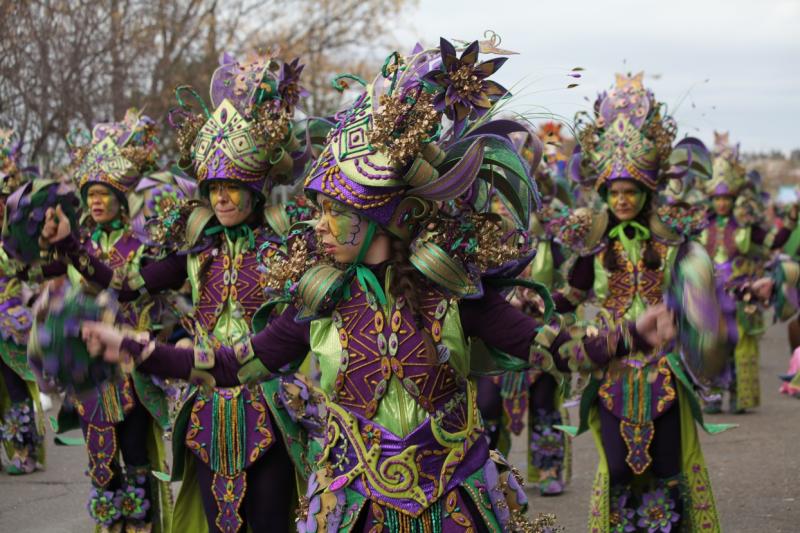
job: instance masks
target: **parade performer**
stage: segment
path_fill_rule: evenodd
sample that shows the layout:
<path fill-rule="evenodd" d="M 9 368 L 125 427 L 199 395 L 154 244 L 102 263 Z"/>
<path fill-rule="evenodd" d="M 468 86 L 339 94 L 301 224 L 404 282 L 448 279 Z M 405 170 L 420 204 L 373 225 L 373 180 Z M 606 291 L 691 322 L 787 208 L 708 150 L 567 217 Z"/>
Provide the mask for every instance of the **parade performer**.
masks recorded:
<path fill-rule="evenodd" d="M 556 495 L 562 493 L 570 475 L 571 451 L 568 437 L 553 427 L 569 420 L 567 410 L 562 408 L 563 392 L 552 375 L 540 370 L 526 370 L 478 378 L 478 403 L 490 440 L 490 446 L 507 455 L 511 446 L 511 434 L 519 435 L 524 427 L 527 413 L 528 433 L 527 449 L 528 464 L 527 473 L 528 481 L 537 484 L 542 495 Z M 561 141 L 559 125 L 548 121 L 537 134 L 525 127 L 524 131 L 510 134 L 518 151 L 533 173 L 542 199 L 542 210 L 531 215 L 530 236 L 536 240 L 536 255 L 521 276 L 552 290 L 560 280 L 559 269 L 564 259 L 559 246 L 554 242 L 550 220 L 559 218 L 566 205 L 555 196 L 560 190 L 568 200 L 568 192 L 562 187 L 566 157 L 557 150 Z M 520 287 L 515 292 L 511 301 L 527 314 L 541 317 L 544 310 L 542 299 L 532 289 Z M 498 194 L 494 202 L 494 211 L 502 214 L 507 212 Z M 544 150 L 544 164 L 539 165 Z"/>
<path fill-rule="evenodd" d="M 4 250 L 0 247 L 0 438 L 10 461 L 4 466 L 6 473 L 13 475 L 28 474 L 34 472 L 38 466 L 44 466 L 45 459 L 43 439 L 44 435 L 43 414 L 36 380 L 27 363 L 26 346 L 31 324 L 31 312 L 25 305 L 21 277 L 26 277 L 27 266 L 10 258 Z M 12 141 L 13 131 L 0 130 L 0 224 L 4 224 L 6 199 L 27 180 L 35 178 L 35 169 L 20 167 L 20 144 Z"/>
<path fill-rule="evenodd" d="M 165 258 L 140 269 L 114 270 L 84 255 L 71 237 L 64 221 L 57 226 L 53 218 L 45 231 L 58 232 L 47 236 L 83 274 L 102 287 L 116 287 L 120 301 L 129 299 L 143 292 L 152 294 L 179 289 L 189 279 L 194 307 L 191 318 L 183 321 L 197 345 L 235 344 L 250 336 L 253 315 L 265 302 L 264 285 L 267 274 L 260 269 L 257 257 L 267 242 L 279 247 L 291 221 L 283 207 L 266 205 L 266 194 L 274 183 L 289 183 L 308 155 L 300 149 L 292 119 L 296 104 L 304 92 L 298 81 L 303 65 L 259 57 L 245 64 L 224 53 L 210 83 L 212 112 L 192 89 L 183 86 L 177 90 L 180 106 L 171 117 L 181 121 L 178 139 L 182 162 L 196 177 L 203 202 L 189 202 L 148 227 L 149 233 L 176 249 Z M 305 439 L 278 400 L 279 379 L 262 381 L 268 374 L 256 359 L 244 368 L 241 381 L 216 385 L 203 369 L 214 367 L 214 359 L 197 359 L 194 373 L 177 376 L 193 384 L 173 428 L 173 479 L 183 481 L 175 505 L 174 528 L 179 531 L 288 531 L 292 521 L 292 505 L 296 500 L 294 464 L 302 475 L 307 467 L 300 458 L 306 447 Z M 202 105 L 203 114 L 194 114 L 182 98 L 188 92 Z"/>
<path fill-rule="evenodd" d="M 680 207 L 656 204 L 658 185 L 685 172 L 689 162 L 698 158 L 699 140 L 685 139 L 691 150 L 673 151 L 676 125 L 642 83 L 643 73 L 633 76 L 617 74 L 615 88 L 601 94 L 594 105 L 594 114 L 583 113 L 576 116 L 578 144 L 569 169 L 578 183 L 592 180 L 608 208 L 596 213 L 581 207 L 560 224 L 559 241 L 580 255 L 568 274 L 568 287 L 554 295 L 558 310 L 566 311 L 589 299 L 618 319 L 638 317 L 646 306 L 663 301 L 670 287 L 679 290 L 684 282 L 704 287 L 708 295 L 714 294 L 712 264 L 700 246 L 685 243 L 688 230 L 701 222 L 703 212 L 683 211 Z M 638 352 L 592 378 L 582 393 L 580 429 L 570 428 L 574 434 L 591 428 L 600 457 L 591 497 L 589 531 L 719 531 L 720 526 L 709 478 L 692 418 L 703 424 L 691 377 L 699 373 L 681 360 L 695 360 L 702 352 L 680 353 L 669 345 Z M 720 340 L 726 338 L 725 322 L 719 319 L 722 309 L 701 298 L 687 303 L 685 290 L 683 305 L 672 306 L 677 312 L 692 315 L 717 328 Z M 684 154 L 683 165 L 675 164 L 672 154 Z M 688 273 L 680 274 L 678 266 L 693 264 Z M 718 369 L 721 365 L 718 352 L 710 352 Z M 706 425 L 706 429 L 717 432 L 721 427 Z"/>
<path fill-rule="evenodd" d="M 796 224 L 796 211 L 793 218 L 787 217 L 783 228 L 766 229 L 763 213 L 767 210 L 757 189 L 758 183 L 750 181 L 739 159 L 739 146 L 730 144 L 728 134 L 715 133 L 715 143 L 712 179 L 706 183 L 706 192 L 711 203 L 707 228 L 699 235 L 699 242 L 704 245 L 715 264 L 719 284 L 731 291 L 746 281 L 753 281 L 764 274 L 764 264 L 770 259 L 769 252 L 780 248 L 787 240 Z M 748 291 L 744 291 L 737 302 L 737 319 L 738 341 L 730 364 L 733 378 L 728 385 L 730 412 L 741 413 L 760 404 L 759 366 L 759 340 L 765 329 L 761 310 Z M 707 402 L 704 410 L 708 413 L 720 413 L 722 399 Z"/>
<path fill-rule="evenodd" d="M 255 362 L 272 373 L 302 359 L 309 350 L 320 360 L 322 395 L 327 412 L 323 449 L 299 512 L 299 531 L 518 531 L 526 527 L 524 491 L 500 455 L 489 452 L 469 375 L 476 362 L 467 339 L 478 338 L 494 349 L 495 361 L 520 366 L 530 359 L 535 367 L 560 372 L 568 369 L 588 371 L 634 349 L 646 349 L 673 336 L 672 321 L 663 306 L 651 309 L 636 323 L 607 321 L 599 327 L 562 328 L 558 316 L 543 324 L 514 309 L 492 286 L 513 275 L 530 259 L 524 243 L 499 231 L 499 221 L 487 213 L 446 214 L 457 197 L 465 206 L 491 183 L 502 190 L 515 216 L 526 221 L 535 187 L 506 134 L 519 127 L 512 121 L 490 121 L 493 106 L 507 91 L 487 78 L 506 61 L 501 57 L 479 62 L 480 42 L 471 43 L 460 52 L 444 38 L 437 49 L 416 48 L 408 58 L 393 52 L 373 83 L 368 84 L 352 106 L 337 115 L 338 122 L 305 182 L 306 195 L 316 200 L 323 214 L 315 228 L 321 259 L 309 241 L 298 236 L 288 246 L 287 253 L 271 256 L 268 286 L 287 291 L 294 304 L 259 333 L 235 344 L 182 349 L 128 336 L 100 323 L 86 324 L 83 331 L 93 351 L 104 351 L 107 361 L 137 364 L 141 371 L 182 378 L 200 372 L 220 385 L 238 383 L 243 369 Z M 442 115 L 453 121 L 443 129 Z"/>
<path fill-rule="evenodd" d="M 150 377 L 135 372 L 125 379 L 109 381 L 97 389 L 86 394 L 69 396 L 58 418 L 58 432 L 64 432 L 79 424 L 83 432 L 89 459 L 88 474 L 93 485 L 87 509 L 101 531 L 168 531 L 171 519 L 171 496 L 168 483 L 157 478 L 152 472 L 168 471 L 162 433 L 168 425 L 168 410 L 164 393 Z M 155 168 L 158 149 L 155 122 L 134 109 L 129 109 L 123 121 L 97 124 L 85 145 L 71 137 L 74 153 L 69 173 L 77 185 L 85 212 L 79 234 L 71 241 L 82 259 L 73 266 L 66 256 L 51 249 L 45 256 L 55 260 L 42 267 L 44 275 L 50 278 L 66 274 L 73 286 L 93 295 L 100 290 L 90 277 L 83 276 L 91 262 L 106 269 L 137 270 L 145 259 L 145 245 L 131 232 L 127 197 L 143 174 Z M 146 332 L 160 316 L 160 304 L 145 295 L 119 306 L 116 319 L 119 325 Z M 60 218 L 69 226 L 68 218 L 59 205 Z M 18 211 L 26 202 L 17 202 Z"/>

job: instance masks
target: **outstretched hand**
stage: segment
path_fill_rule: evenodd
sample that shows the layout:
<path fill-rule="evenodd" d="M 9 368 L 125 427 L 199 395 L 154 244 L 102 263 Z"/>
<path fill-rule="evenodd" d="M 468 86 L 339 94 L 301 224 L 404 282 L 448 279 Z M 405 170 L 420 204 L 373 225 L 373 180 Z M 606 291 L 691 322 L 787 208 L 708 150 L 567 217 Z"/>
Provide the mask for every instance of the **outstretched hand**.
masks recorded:
<path fill-rule="evenodd" d="M 99 322 L 87 321 L 82 324 L 81 329 L 82 337 L 90 354 L 94 357 L 102 356 L 104 360 L 110 363 L 118 363 L 122 360 L 120 349 L 124 336 L 122 332 L 112 325 Z"/>
<path fill-rule="evenodd" d="M 42 230 L 39 239 L 39 243 L 42 248 L 46 248 L 66 238 L 71 233 L 71 227 L 69 219 L 64 213 L 60 205 L 58 205 L 54 208 L 48 208 L 45 213 L 45 218 Z"/>
<path fill-rule="evenodd" d="M 666 304 L 661 303 L 647 308 L 639 317 L 636 321 L 636 330 L 652 347 L 660 346 L 668 343 L 674 339 L 677 333 L 675 325 L 674 313 L 667 308 Z"/>
<path fill-rule="evenodd" d="M 752 283 L 751 288 L 754 295 L 762 302 L 769 302 L 772 296 L 774 285 L 774 283 L 772 279 L 768 277 L 764 277 L 759 279 Z"/>

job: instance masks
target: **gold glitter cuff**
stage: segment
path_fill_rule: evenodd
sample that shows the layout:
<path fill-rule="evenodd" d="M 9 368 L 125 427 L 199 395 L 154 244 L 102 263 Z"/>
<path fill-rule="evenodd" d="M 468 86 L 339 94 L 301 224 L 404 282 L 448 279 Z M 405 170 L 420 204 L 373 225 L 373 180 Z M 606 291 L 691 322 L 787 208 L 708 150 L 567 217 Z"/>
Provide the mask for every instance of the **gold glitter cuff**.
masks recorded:
<path fill-rule="evenodd" d="M 570 303 L 575 306 L 579 305 L 585 301 L 589 291 L 578 289 L 568 284 L 561 292 L 562 296 Z"/>
<path fill-rule="evenodd" d="M 255 357 L 254 351 L 251 343 L 249 338 L 245 340 L 234 344 L 233 348 L 236 358 L 240 365 L 243 365 Z"/>
<path fill-rule="evenodd" d="M 139 271 L 135 269 L 135 271 L 129 273 L 127 279 L 127 284 L 130 289 L 135 290 L 139 290 L 143 288 L 146 284 L 144 279 Z"/>
<path fill-rule="evenodd" d="M 554 327 L 550 325 L 545 325 L 539 331 L 534 339 L 534 344 L 541 346 L 546 349 L 550 348 L 555 339 L 558 335 L 560 331 L 560 327 Z"/>
<path fill-rule="evenodd" d="M 117 291 L 121 290 L 127 276 L 127 271 L 124 267 L 112 270 L 112 277 L 110 282 L 109 287 Z"/>

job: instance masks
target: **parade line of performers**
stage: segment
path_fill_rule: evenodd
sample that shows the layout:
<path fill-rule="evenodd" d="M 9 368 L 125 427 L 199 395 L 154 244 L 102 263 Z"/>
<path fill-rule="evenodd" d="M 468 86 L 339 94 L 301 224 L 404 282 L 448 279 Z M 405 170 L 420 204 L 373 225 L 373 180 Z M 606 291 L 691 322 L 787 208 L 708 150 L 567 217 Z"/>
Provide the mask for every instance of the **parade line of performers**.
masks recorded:
<path fill-rule="evenodd" d="M 99 532 L 354 532 L 559 531 L 557 517 L 530 512 L 524 485 L 536 487 L 544 495 L 561 495 L 571 478 L 571 438 L 590 430 L 600 456 L 588 505 L 590 532 L 721 531 L 698 431 L 717 433 L 730 427 L 704 419 L 728 405 L 735 414 L 759 407 L 758 344 L 769 308 L 777 321 L 796 316 L 800 267 L 782 249 L 797 251 L 797 205 L 780 206 L 767 218 L 768 197 L 756 173 L 747 173 L 727 135 L 718 134 L 710 151 L 699 139 L 679 136 L 677 124 L 638 75 L 621 75 L 572 126 L 576 148 L 569 151 L 559 123 L 531 124 L 502 110 L 512 96 L 490 77 L 508 60 L 491 40 L 458 45 L 441 38 L 439 46 L 392 53 L 372 80 L 341 74 L 333 85 L 356 95 L 349 105 L 330 117 L 306 117 L 301 63 L 263 56 L 242 63 L 226 53 L 210 81 L 210 101 L 186 85 L 176 90 L 177 106 L 169 115 L 175 142 L 166 143 L 154 120 L 131 108 L 124 118 L 69 136 L 73 162 L 56 176 L 23 166 L 21 148 L 9 130 L 0 136 L 0 193 L 3 221 L 0 261 L 0 426 L 7 474 L 28 474 L 45 467 L 45 426 L 39 391 L 64 394 L 61 410 L 51 423 L 57 434 L 80 427 L 88 458 L 88 511 Z M 513 435 L 527 430 L 527 472 L 523 475 L 505 460 Z M 269 203 L 276 185 L 294 185 L 300 196 L 281 204 Z M 788 392 L 800 392 L 800 351 L 785 383 Z M 567 402 L 577 403 L 579 418 L 570 422 Z M 170 481 L 183 481 L 175 496 Z M 165 145 L 177 147 L 171 161 Z"/>

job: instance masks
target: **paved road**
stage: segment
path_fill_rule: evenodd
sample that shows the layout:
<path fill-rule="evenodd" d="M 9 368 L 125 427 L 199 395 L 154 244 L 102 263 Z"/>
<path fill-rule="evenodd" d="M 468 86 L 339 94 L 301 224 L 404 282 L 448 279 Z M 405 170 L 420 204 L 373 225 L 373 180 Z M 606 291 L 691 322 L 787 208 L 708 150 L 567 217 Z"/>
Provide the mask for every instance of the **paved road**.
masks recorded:
<path fill-rule="evenodd" d="M 777 392 L 776 374 L 785 371 L 788 358 L 785 327 L 779 324 L 771 328 L 763 340 L 761 372 L 763 404 L 756 412 L 740 416 L 720 415 L 713 417 L 713 422 L 738 422 L 741 427 L 716 436 L 700 435 L 710 470 L 725 532 L 796 532 L 800 527 L 800 401 L 780 396 Z M 81 447 L 55 447 L 49 437 L 47 470 L 20 479 L 0 474 L 0 532 L 74 533 L 91 531 L 92 527 L 85 511 L 88 481 L 84 474 L 86 459 Z M 543 498 L 530 490 L 533 511 L 555 512 L 568 533 L 585 531 L 590 486 L 596 462 L 596 452 L 589 436 L 585 435 L 575 440 L 574 478 L 568 492 L 558 498 Z M 521 439 L 514 443 L 512 460 L 522 468 L 524 444 Z"/>

